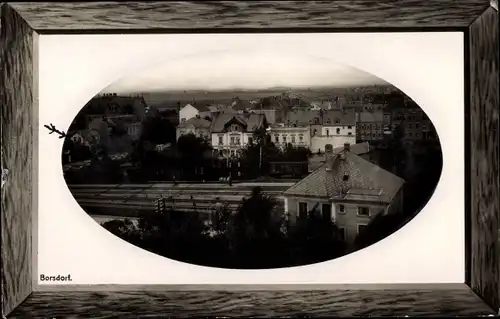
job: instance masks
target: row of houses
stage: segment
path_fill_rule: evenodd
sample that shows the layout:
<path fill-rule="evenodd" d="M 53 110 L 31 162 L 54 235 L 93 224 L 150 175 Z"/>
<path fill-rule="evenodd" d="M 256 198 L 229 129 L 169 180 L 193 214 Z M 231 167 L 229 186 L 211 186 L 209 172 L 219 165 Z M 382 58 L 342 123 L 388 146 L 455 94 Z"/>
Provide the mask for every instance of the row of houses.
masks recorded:
<path fill-rule="evenodd" d="M 381 104 L 366 103 L 362 104 L 356 101 L 344 104 L 341 108 L 331 108 L 330 103 L 327 109 L 319 108 L 314 106 L 309 108 L 284 107 L 278 103 L 274 103 L 273 109 L 267 109 L 259 108 L 257 103 L 238 100 L 228 107 L 220 106 L 212 108 L 194 103 L 185 105 L 180 111 L 180 123 L 177 129 L 177 137 L 187 134 L 194 134 L 210 141 L 213 148 L 229 155 L 236 153 L 238 149 L 245 147 L 252 140 L 254 129 L 265 126 L 272 142 L 279 147 L 289 144 L 310 148 L 314 152 L 324 152 L 326 144 L 331 144 L 336 148 L 346 143 L 353 144 L 362 142 L 379 143 L 385 141 L 395 127 L 402 126 L 406 134 L 405 139 L 412 141 L 429 140 L 437 140 L 433 125 L 422 110 L 416 105 L 406 105 L 396 108 Z"/>

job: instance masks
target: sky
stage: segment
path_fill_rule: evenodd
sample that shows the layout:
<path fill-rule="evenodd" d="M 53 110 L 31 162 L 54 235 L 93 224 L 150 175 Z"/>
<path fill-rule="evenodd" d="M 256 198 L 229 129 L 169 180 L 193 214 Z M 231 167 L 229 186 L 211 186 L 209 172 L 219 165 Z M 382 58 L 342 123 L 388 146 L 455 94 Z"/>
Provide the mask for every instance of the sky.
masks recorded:
<path fill-rule="evenodd" d="M 154 65 L 142 72 L 132 74 L 118 80 L 106 88 L 102 92 L 124 93 L 141 92 L 159 92 L 200 90 L 205 91 L 258 90 L 281 88 L 299 89 L 310 88 L 335 88 L 374 85 L 387 85 L 388 83 L 372 75 L 358 69 L 327 59 L 322 59 L 305 55 L 262 53 L 250 52 L 237 54 L 229 52 L 225 53 L 215 53 L 185 58 Z"/>

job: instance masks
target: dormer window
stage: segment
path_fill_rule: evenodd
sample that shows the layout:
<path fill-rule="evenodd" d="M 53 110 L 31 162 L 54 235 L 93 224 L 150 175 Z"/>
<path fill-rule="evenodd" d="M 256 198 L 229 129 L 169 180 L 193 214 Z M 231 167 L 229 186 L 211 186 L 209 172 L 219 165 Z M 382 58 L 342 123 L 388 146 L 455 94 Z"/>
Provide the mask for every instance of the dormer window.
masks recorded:
<path fill-rule="evenodd" d="M 343 181 L 348 181 L 349 179 L 349 173 L 347 172 L 345 172 L 343 176 Z"/>
<path fill-rule="evenodd" d="M 335 123 L 338 124 L 340 123 L 339 119 L 335 119 Z"/>

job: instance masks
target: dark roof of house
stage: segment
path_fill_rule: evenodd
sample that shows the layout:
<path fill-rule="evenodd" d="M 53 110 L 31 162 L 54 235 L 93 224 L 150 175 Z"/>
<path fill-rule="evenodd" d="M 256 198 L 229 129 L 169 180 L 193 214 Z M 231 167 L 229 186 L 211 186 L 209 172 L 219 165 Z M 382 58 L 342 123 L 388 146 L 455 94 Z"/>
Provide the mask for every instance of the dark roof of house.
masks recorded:
<path fill-rule="evenodd" d="M 231 107 L 233 110 L 240 110 L 253 109 L 255 106 L 248 101 L 239 99 L 238 98 L 235 102 Z"/>
<path fill-rule="evenodd" d="M 194 117 L 189 119 L 183 123 L 178 124 L 178 128 L 184 128 L 192 125 L 193 126 L 196 128 L 211 128 L 209 127 L 213 124 L 211 122 L 203 118 Z"/>
<path fill-rule="evenodd" d="M 354 110 L 337 110 L 339 109 L 331 110 L 298 110 L 296 109 L 287 113 L 287 119 L 290 123 L 307 124 L 313 124 L 316 117 L 317 121 L 317 124 L 325 125 L 328 124 L 351 125 L 355 125 L 356 121 L 356 114 Z"/>
<path fill-rule="evenodd" d="M 307 196 L 327 198 L 348 199 L 365 199 L 371 195 L 363 194 L 369 191 L 378 194 L 376 199 L 386 203 L 390 203 L 405 181 L 399 177 L 364 159 L 350 151 L 344 150 L 337 154 L 334 154 L 330 163 L 325 163 L 306 177 L 284 192 L 284 195 L 293 196 Z M 349 176 L 348 180 L 344 180 L 345 173 Z M 331 171 L 326 170 L 331 165 Z"/>
<path fill-rule="evenodd" d="M 308 160 L 309 164 L 309 171 L 313 171 L 317 169 L 322 165 L 325 163 L 325 155 L 323 154 L 320 155 L 314 154 L 310 156 Z M 362 142 L 364 143 L 359 143 L 350 145 L 350 151 L 357 155 L 362 155 L 370 152 L 370 144 L 367 142 Z M 333 148 L 333 153 L 337 154 L 343 151 L 344 147 Z"/>
<path fill-rule="evenodd" d="M 247 132 L 252 132 L 263 124 L 265 120 L 265 116 L 261 114 L 250 113 L 246 116 L 241 114 L 223 113 L 216 117 L 212 123 L 212 127 L 211 128 L 212 132 L 224 132 L 225 125 L 230 121 L 234 119 L 241 123 L 245 128 Z"/>
<path fill-rule="evenodd" d="M 207 112 L 210 110 L 204 104 L 200 103 L 192 102 L 194 103 L 188 103 L 183 107 L 187 107 L 185 106 L 190 105 L 196 109 L 200 112 Z"/>
<path fill-rule="evenodd" d="M 271 97 L 265 97 L 263 98 L 257 103 L 256 108 L 263 109 L 271 109 L 282 110 L 286 110 L 290 109 L 291 105 L 291 101 L 287 98 L 274 96 L 269 96 Z"/>

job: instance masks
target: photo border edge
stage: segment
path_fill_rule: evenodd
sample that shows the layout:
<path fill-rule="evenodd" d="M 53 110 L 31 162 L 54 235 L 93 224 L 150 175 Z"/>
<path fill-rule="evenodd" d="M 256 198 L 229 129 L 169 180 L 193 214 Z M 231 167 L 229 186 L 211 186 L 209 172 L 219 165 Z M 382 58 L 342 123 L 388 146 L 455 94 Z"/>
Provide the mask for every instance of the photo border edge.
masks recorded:
<path fill-rule="evenodd" d="M 32 222 L 30 225 L 26 225 L 26 230 L 32 232 L 32 241 L 27 244 L 31 248 L 32 258 L 33 258 L 31 267 L 27 267 L 30 277 L 31 288 L 28 294 L 24 297 L 18 296 L 13 296 L 18 298 L 17 306 L 15 306 L 7 311 L 2 313 L 2 316 L 6 316 L 24 303 L 24 301 L 35 293 L 39 291 L 41 287 L 38 285 L 36 272 L 37 266 L 35 261 L 37 254 L 36 248 L 37 220 L 36 204 L 37 200 L 36 195 L 36 186 L 33 186 L 35 195 L 32 196 L 33 203 Z M 492 301 L 486 302 L 484 297 L 480 295 L 481 291 L 471 281 L 469 276 L 473 269 L 471 261 L 466 262 L 467 267 L 466 272 L 469 271 L 469 275 L 466 275 L 467 278 L 465 286 L 469 289 L 485 303 L 490 308 L 492 307 L 491 303 L 498 305 L 500 296 L 496 295 L 496 301 Z M 6 10 L 12 11 L 22 19 L 26 25 L 32 29 L 33 37 L 32 48 L 34 57 L 38 51 L 35 49 L 38 36 L 37 30 L 33 30 L 29 25 L 16 10 L 6 3 L 1 4 L 2 21 Z M 34 111 L 37 111 L 37 95 L 36 97 L 38 83 L 37 72 L 37 65 L 35 57 L 33 60 L 33 74 L 34 78 L 32 84 L 33 85 L 32 89 L 35 94 L 33 96 L 33 101 Z M 471 250 L 472 244 L 472 238 L 469 238 L 469 247 L 466 251 L 466 258 L 472 259 L 472 254 Z M 36 147 L 33 147 L 34 156 L 33 165 L 33 169 L 38 169 L 36 161 Z M 38 125 L 33 125 L 33 134 L 36 142 L 38 131 Z M 498 9 L 493 6 L 493 1 L 491 1 L 491 8 L 489 8 L 481 15 L 476 18 L 479 18 L 492 8 L 497 11 Z M 470 33 L 470 26 L 468 27 L 464 27 L 464 32 Z M 10 230 L 4 228 L 5 223 L 2 222 L 2 232 Z M 466 64 L 466 68 L 471 67 L 472 62 L 470 59 L 468 64 Z M 2 297 L 2 311 L 5 311 L 4 302 Z M 401 284 L 399 289 L 405 289 L 403 288 L 408 285 Z M 468 209 L 471 216 L 470 206 L 466 208 L 466 215 Z M 2 279 L 4 276 L 4 268 L 2 265 Z M 497 211 L 496 222 L 498 223 L 499 216 Z M 61 289 L 60 292 L 68 291 L 67 289 Z M 36 181 L 36 176 L 33 176 L 33 181 Z M 495 306 L 491 309 L 495 309 L 500 307 Z M 35 122 L 38 122 L 38 118 L 35 118 Z M 15 247 L 22 249 L 27 249 L 22 247 Z M 470 101 L 465 101 L 468 103 L 473 103 Z M 496 288 L 500 291 L 500 286 Z M 498 19 L 498 10 L 497 12 L 497 21 Z M 470 222 L 469 225 L 466 227 L 471 227 Z M 4 218 L 3 213 L 1 218 Z M 497 280 L 500 281 L 500 276 Z M 500 245 L 498 242 L 497 240 L 497 245 Z M 468 81 L 466 80 L 466 86 Z M 466 250 L 467 248 L 467 242 L 466 244 Z M 2 250 L 2 256 L 3 254 L 3 248 Z M 497 263 L 497 269 L 499 266 Z M 471 174 L 470 170 L 468 173 Z"/>

